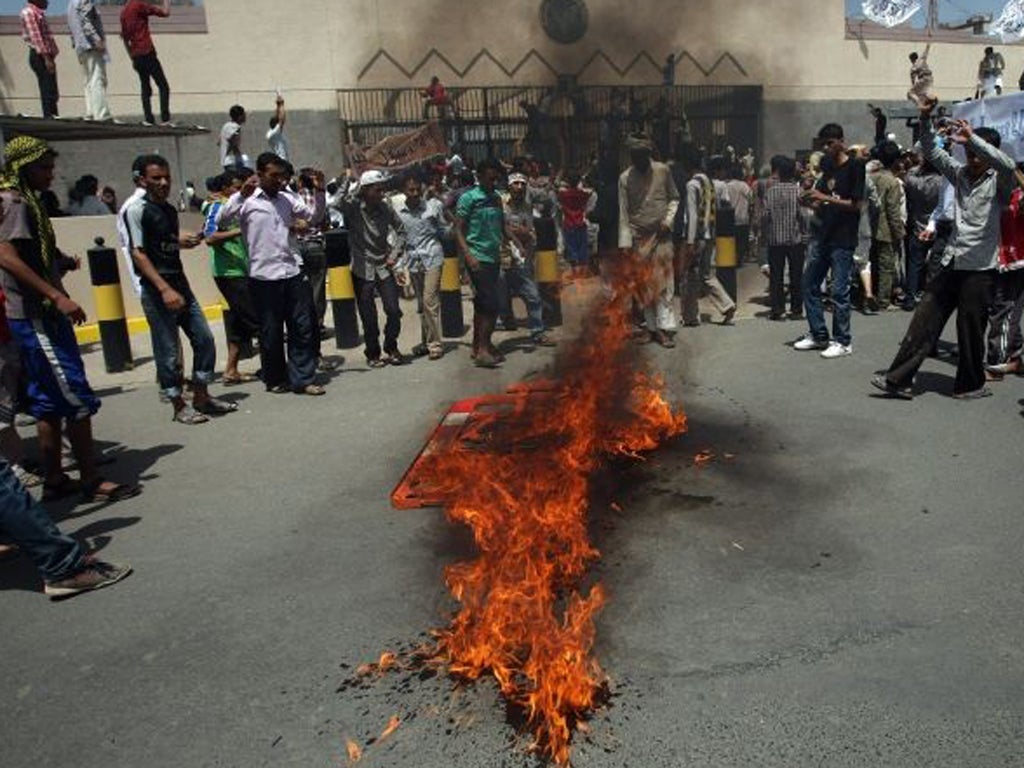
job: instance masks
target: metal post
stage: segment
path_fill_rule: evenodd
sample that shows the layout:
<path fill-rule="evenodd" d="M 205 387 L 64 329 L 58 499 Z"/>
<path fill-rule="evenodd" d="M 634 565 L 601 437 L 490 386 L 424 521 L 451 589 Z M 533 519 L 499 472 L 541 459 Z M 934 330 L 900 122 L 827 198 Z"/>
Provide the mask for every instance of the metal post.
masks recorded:
<path fill-rule="evenodd" d="M 133 362 L 123 297 L 120 283 L 117 254 L 115 250 L 105 246 L 103 237 L 96 237 L 94 248 L 88 250 L 87 255 L 91 281 L 93 288 L 99 331 L 106 372 L 115 373 L 133 369 Z"/>
<path fill-rule="evenodd" d="M 327 272 L 327 293 L 331 304 L 337 349 L 349 349 L 357 347 L 360 342 L 360 337 L 357 317 L 355 292 L 351 269 L 351 260 L 347 230 L 336 229 L 325 232 L 325 245 Z"/>
<path fill-rule="evenodd" d="M 547 216 L 536 220 L 537 245 L 535 255 L 535 278 L 542 299 L 544 324 L 549 327 L 556 327 L 562 325 L 562 311 L 560 298 L 561 282 L 558 263 L 556 222 L 553 217 Z"/>

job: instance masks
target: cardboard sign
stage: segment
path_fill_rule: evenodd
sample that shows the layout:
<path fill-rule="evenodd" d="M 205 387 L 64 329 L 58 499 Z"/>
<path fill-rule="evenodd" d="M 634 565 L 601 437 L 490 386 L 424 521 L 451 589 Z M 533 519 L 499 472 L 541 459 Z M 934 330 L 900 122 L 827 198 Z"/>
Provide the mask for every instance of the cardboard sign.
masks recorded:
<path fill-rule="evenodd" d="M 972 101 L 967 101 L 954 105 L 952 117 L 967 120 L 972 127 L 988 126 L 997 130 L 1000 134 L 1002 151 L 1019 162 L 1024 158 L 1024 91 Z"/>
<path fill-rule="evenodd" d="M 358 173 L 368 170 L 384 170 L 395 171 L 438 156 L 448 155 L 448 147 L 443 130 L 438 122 L 429 122 L 422 127 L 413 131 L 392 135 L 371 147 L 361 147 L 352 143 L 345 148 L 350 166 Z"/>

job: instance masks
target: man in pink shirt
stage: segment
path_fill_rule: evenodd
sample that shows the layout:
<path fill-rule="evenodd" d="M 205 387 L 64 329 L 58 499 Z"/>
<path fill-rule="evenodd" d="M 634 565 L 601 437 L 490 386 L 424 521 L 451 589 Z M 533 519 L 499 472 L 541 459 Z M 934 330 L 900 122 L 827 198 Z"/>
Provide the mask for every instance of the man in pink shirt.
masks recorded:
<path fill-rule="evenodd" d="M 149 28 L 149 16 L 156 16 L 164 18 L 170 16 L 170 0 L 160 0 L 160 6 L 152 4 L 146 0 L 128 0 L 120 15 L 121 25 L 121 34 L 133 66 L 139 77 L 144 118 L 147 123 L 155 123 L 151 102 L 152 93 L 151 80 L 156 83 L 160 96 L 161 123 L 169 123 L 171 119 L 169 104 L 170 90 L 160 62 L 157 56 Z"/>
<path fill-rule="evenodd" d="M 43 117 L 58 117 L 58 106 L 59 94 L 55 64 L 55 59 L 58 54 L 57 44 L 49 28 L 45 12 L 48 5 L 48 0 L 29 0 L 20 13 L 22 37 L 30 48 L 29 65 L 37 77 L 42 105 Z"/>

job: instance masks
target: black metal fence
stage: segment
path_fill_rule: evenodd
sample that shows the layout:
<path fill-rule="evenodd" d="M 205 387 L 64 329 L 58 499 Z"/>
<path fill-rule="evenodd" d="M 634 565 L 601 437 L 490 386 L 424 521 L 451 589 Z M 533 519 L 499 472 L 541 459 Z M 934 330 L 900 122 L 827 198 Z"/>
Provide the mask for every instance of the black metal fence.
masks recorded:
<path fill-rule="evenodd" d="M 681 141 L 691 141 L 714 153 L 731 144 L 740 155 L 749 147 L 759 151 L 761 134 L 762 90 L 759 86 L 585 86 L 563 85 L 453 88 L 448 91 L 449 104 L 431 105 L 418 89 L 360 89 L 339 91 L 339 106 L 348 142 L 369 146 L 392 134 L 412 129 L 430 117 L 441 120 L 450 144 L 468 158 L 478 159 L 491 154 L 505 159 L 517 154 L 530 154 L 564 168 L 586 166 L 600 154 L 621 152 L 622 138 L 630 132 L 645 131 L 655 140 L 660 156 L 669 157 Z"/>

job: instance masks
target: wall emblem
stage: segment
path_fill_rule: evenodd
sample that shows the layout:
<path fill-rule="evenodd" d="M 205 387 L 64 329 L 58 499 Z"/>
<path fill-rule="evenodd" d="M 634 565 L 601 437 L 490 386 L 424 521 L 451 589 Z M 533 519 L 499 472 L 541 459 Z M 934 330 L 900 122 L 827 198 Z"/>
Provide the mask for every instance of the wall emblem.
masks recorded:
<path fill-rule="evenodd" d="M 543 0 L 540 11 L 542 26 L 549 37 L 557 42 L 565 44 L 573 43 L 581 39 L 587 31 L 589 18 L 588 10 L 584 0 Z"/>

